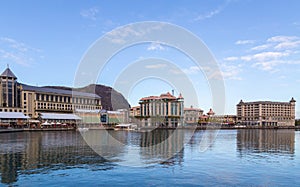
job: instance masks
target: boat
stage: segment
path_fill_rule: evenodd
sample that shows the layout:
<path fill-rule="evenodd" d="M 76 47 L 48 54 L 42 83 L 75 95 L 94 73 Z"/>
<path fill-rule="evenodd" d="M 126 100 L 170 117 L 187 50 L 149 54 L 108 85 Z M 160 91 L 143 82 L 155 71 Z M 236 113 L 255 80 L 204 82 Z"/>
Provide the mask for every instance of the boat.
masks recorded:
<path fill-rule="evenodd" d="M 136 124 L 132 124 L 128 123 L 130 124 L 119 124 L 114 127 L 114 130 L 126 130 L 130 131 L 133 130 L 137 130 L 137 125 Z"/>

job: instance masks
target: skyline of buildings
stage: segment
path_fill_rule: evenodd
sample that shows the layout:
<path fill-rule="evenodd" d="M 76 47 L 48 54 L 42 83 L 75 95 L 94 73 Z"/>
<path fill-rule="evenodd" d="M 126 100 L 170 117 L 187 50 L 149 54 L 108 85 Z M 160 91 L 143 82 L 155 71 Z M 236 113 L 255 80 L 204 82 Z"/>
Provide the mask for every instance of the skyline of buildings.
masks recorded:
<path fill-rule="evenodd" d="M 241 99 L 249 101 L 263 100 L 282 101 L 289 99 L 293 96 L 296 100 L 300 100 L 297 95 L 299 88 L 300 45 L 299 2 L 294 0 L 287 3 L 278 1 L 271 6 L 269 1 L 232 1 L 222 0 L 213 2 L 207 1 L 175 2 L 167 1 L 161 2 L 159 7 L 151 8 L 151 2 L 130 3 L 122 2 L 78 2 L 70 3 L 62 1 L 60 7 L 54 2 L 28 4 L 28 2 L 19 2 L 17 7 L 15 1 L 5 1 L 0 8 L 0 21 L 6 26 L 1 29 L 0 38 L 0 62 L 2 67 L 9 63 L 14 72 L 23 83 L 42 86 L 53 85 L 72 86 L 74 82 L 74 76 L 83 56 L 92 44 L 107 33 L 119 27 L 137 22 L 150 21 L 160 21 L 177 25 L 187 30 L 201 39 L 210 50 L 218 63 L 226 88 L 226 103 L 225 114 L 235 114 L 235 106 Z M 112 58 L 103 70 L 103 75 L 93 83 L 97 83 L 113 87 L 117 77 L 121 74 L 124 69 L 140 59 L 155 58 L 165 59 L 177 66 L 188 76 L 198 90 L 199 98 L 197 104 L 185 102 L 189 106 L 200 107 L 206 111 L 212 106 L 212 98 L 210 98 L 210 89 L 201 69 L 189 60 L 184 54 L 156 41 L 126 48 Z M 140 97 L 147 95 L 141 89 L 137 89 L 127 100 L 133 105 L 137 105 Z M 173 89 L 162 82 L 156 81 L 156 92 L 150 94 L 156 95 Z M 152 81 L 145 82 L 139 87 L 151 88 Z M 157 66 L 148 66 L 148 69 L 164 69 L 158 62 Z M 300 118 L 300 106 L 297 105 L 296 116 Z M 128 30 L 124 35 L 133 34 L 137 31 Z M 178 71 L 172 71 L 172 76 L 178 76 Z M 56 12 L 55 16 L 48 16 L 52 14 L 54 9 Z M 179 91 L 186 97 L 187 93 Z M 23 7 L 22 11 L 18 7 Z M 65 7 L 69 7 L 66 11 Z M 119 40 L 115 42 L 123 42 Z"/>
<path fill-rule="evenodd" d="M 241 101 L 237 105 L 237 111 L 236 116 L 225 114 L 216 114 L 211 108 L 207 114 L 203 116 L 203 109 L 190 107 L 191 108 L 184 107 L 184 98 L 180 93 L 178 97 L 174 96 L 174 91 L 165 93 L 158 96 L 152 96 L 142 97 L 139 102 L 140 106 L 133 107 L 128 111 L 106 111 L 106 117 L 104 121 L 101 103 L 101 97 L 95 94 L 48 87 L 37 87 L 19 83 L 14 73 L 13 73 L 8 66 L 0 76 L 0 112 L 12 112 L 19 113 L 34 120 L 38 119 L 47 120 L 44 116 L 50 116 L 49 119 L 58 121 L 63 119 L 67 115 L 61 115 L 74 113 L 82 118 L 83 123 L 97 124 L 98 123 L 109 124 L 124 123 L 129 121 L 129 115 L 131 119 L 136 118 L 141 122 L 141 126 L 162 127 L 175 127 L 184 125 L 199 124 L 197 123 L 206 124 L 209 122 L 216 122 L 224 124 L 231 124 L 235 123 L 246 125 L 273 126 L 291 126 L 295 125 L 295 101 L 293 97 L 289 102 L 262 101 L 248 102 Z M 68 116 L 74 120 L 76 117 Z M 59 113 L 61 116 L 60 120 Z"/>

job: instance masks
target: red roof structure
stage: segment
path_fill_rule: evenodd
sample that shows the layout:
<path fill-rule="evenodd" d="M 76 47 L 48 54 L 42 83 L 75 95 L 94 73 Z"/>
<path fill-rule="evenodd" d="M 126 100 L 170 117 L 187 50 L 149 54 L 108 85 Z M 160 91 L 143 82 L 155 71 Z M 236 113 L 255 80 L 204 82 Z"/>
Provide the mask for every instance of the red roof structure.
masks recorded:
<path fill-rule="evenodd" d="M 167 99 L 175 100 L 178 99 L 183 99 L 182 95 L 180 94 L 178 98 L 177 98 L 173 95 L 169 93 L 171 92 L 166 92 L 168 93 L 164 93 L 159 96 L 150 96 L 141 98 L 140 101 L 152 100 Z"/>
<path fill-rule="evenodd" d="M 212 112 L 214 111 L 210 108 L 209 112 L 206 114 L 210 116 L 215 114 L 215 112 Z"/>

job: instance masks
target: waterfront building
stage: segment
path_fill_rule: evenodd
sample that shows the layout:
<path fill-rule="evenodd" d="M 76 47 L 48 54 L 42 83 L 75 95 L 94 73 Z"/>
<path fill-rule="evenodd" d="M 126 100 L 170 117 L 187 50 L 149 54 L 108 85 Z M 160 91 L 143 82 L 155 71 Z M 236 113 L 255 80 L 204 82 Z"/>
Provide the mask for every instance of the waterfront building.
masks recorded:
<path fill-rule="evenodd" d="M 211 123 L 214 124 L 218 124 L 224 126 L 231 126 L 235 125 L 237 120 L 237 116 L 235 115 L 227 115 L 229 114 L 223 115 L 215 115 L 215 113 L 210 107 L 210 109 L 206 114 L 208 115 L 202 115 L 200 118 L 199 123 L 202 125 L 206 125 Z"/>
<path fill-rule="evenodd" d="M 130 110 L 130 117 L 133 118 L 131 117 L 136 117 L 141 115 L 140 110 L 140 106 L 134 106 L 136 107 L 131 107 Z"/>
<path fill-rule="evenodd" d="M 197 125 L 199 121 L 200 116 L 204 115 L 203 114 L 203 110 L 199 109 L 200 108 L 195 108 L 192 106 L 189 108 L 184 108 L 184 124 L 187 125 Z"/>
<path fill-rule="evenodd" d="M 83 116 L 87 115 L 85 111 L 92 111 L 91 113 L 99 119 L 101 114 L 93 111 L 98 111 L 101 109 L 101 99 L 98 95 L 91 93 L 80 92 L 67 89 L 62 89 L 46 87 L 42 87 L 32 86 L 24 84 L 18 82 L 16 77 L 8 66 L 5 71 L 0 75 L 0 112 L 19 112 L 33 119 L 41 119 L 40 117 L 42 113 L 49 113 L 59 118 L 60 115 L 56 114 L 68 114 L 76 112 L 76 115 Z M 55 120 L 67 120 L 69 119 L 52 119 Z M 75 120 L 73 119 L 77 117 L 73 117 L 69 120 Z M 82 120 L 83 123 L 88 121 Z"/>
<path fill-rule="evenodd" d="M 215 123 L 223 125 L 232 126 L 236 124 L 237 116 L 235 115 L 213 115 L 209 117 L 209 121 Z"/>
<path fill-rule="evenodd" d="M 141 125 L 144 126 L 151 126 L 151 127 L 155 126 L 174 127 L 180 126 L 184 123 L 183 122 L 184 99 L 181 94 L 177 97 L 176 97 L 168 92 L 168 93 L 161 94 L 160 96 L 150 96 L 141 98 L 139 102 L 140 106 L 140 117 Z"/>
<path fill-rule="evenodd" d="M 210 108 L 209 112 L 205 113 L 208 115 L 204 115 L 206 114 L 200 116 L 199 119 L 199 124 L 202 125 L 206 125 L 210 123 L 211 122 L 210 118 L 216 113 L 211 109 L 213 108 Z"/>
<path fill-rule="evenodd" d="M 122 123 L 128 123 L 129 121 L 129 113 L 127 109 L 119 109 L 116 111 L 112 111 L 102 110 L 101 113 L 101 123 L 104 125 L 114 125 Z"/>
<path fill-rule="evenodd" d="M 293 97 L 289 102 L 282 102 L 262 101 L 248 102 L 244 102 L 241 100 L 237 105 L 237 122 L 241 124 L 247 125 L 270 126 L 294 126 L 295 124 L 295 104 L 296 102 Z"/>

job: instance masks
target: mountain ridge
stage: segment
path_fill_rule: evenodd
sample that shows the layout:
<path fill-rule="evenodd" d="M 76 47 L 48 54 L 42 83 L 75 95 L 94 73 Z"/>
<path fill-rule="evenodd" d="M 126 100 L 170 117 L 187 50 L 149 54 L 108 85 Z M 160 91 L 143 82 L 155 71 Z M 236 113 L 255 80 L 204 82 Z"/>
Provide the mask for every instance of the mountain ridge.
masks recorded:
<path fill-rule="evenodd" d="M 103 109 L 108 110 L 128 109 L 130 108 L 130 105 L 123 95 L 111 87 L 99 84 L 90 84 L 90 85 L 83 87 L 79 88 L 75 88 L 63 86 L 44 86 L 42 87 L 49 88 L 62 89 L 67 90 L 71 90 L 89 93 L 93 93 L 96 94 L 101 97 L 101 104 Z"/>

